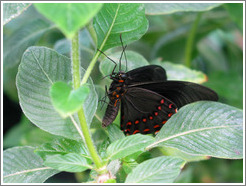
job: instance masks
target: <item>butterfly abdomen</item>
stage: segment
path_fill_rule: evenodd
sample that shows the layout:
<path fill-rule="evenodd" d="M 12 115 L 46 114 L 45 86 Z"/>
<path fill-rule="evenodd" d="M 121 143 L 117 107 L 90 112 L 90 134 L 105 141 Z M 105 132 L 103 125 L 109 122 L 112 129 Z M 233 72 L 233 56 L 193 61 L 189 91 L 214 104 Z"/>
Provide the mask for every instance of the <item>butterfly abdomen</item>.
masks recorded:
<path fill-rule="evenodd" d="M 111 100 L 107 107 L 105 114 L 102 121 L 102 126 L 105 127 L 106 127 L 112 123 L 115 119 L 118 113 L 120 103 L 119 101 L 115 102 L 114 100 Z"/>

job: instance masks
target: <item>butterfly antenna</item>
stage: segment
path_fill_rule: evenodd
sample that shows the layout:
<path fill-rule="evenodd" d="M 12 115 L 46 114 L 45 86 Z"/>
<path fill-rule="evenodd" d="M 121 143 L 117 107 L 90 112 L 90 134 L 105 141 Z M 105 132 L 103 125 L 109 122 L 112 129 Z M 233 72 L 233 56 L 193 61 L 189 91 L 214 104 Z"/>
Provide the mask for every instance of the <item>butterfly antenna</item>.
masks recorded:
<path fill-rule="evenodd" d="M 105 53 L 98 49 L 97 50 L 110 60 L 110 61 L 114 63 L 115 65 L 112 71 L 112 75 L 113 74 L 115 69 L 117 65 L 117 63 L 106 55 Z"/>
<path fill-rule="evenodd" d="M 127 60 L 125 50 L 127 46 L 126 44 L 124 48 L 124 46 L 122 38 L 122 34 L 120 34 L 120 39 L 123 51 L 121 52 L 125 54 L 124 55 L 126 63 L 126 72 L 127 70 Z"/>

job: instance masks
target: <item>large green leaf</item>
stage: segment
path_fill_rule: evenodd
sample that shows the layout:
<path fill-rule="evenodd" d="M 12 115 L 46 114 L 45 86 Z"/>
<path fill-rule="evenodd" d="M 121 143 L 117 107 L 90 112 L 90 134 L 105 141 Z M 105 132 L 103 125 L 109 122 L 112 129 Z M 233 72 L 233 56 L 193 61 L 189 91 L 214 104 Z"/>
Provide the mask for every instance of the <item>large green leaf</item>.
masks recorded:
<path fill-rule="evenodd" d="M 40 157 L 33 153 L 33 148 L 25 146 L 26 147 L 17 147 L 9 149 L 3 152 L 3 182 L 6 183 L 41 183 L 45 181 L 47 179 L 55 174 L 57 174 L 59 171 L 52 169 L 53 168 L 43 166 L 43 161 Z"/>
<path fill-rule="evenodd" d="M 187 81 L 201 84 L 207 81 L 207 77 L 204 73 L 200 71 L 194 70 L 188 68 L 183 65 L 179 64 L 175 64 L 168 62 L 163 62 L 156 60 L 151 63 L 152 64 L 154 64 L 162 66 L 166 71 L 168 80 L 176 80 Z"/>
<path fill-rule="evenodd" d="M 68 83 L 72 81 L 71 68 L 71 64 L 70 59 L 50 49 L 43 47 L 31 47 L 25 52 L 23 56 L 22 61 L 19 67 L 19 71 L 17 75 L 17 86 L 21 108 L 30 121 L 42 129 L 53 134 L 62 136 L 73 139 L 80 139 L 78 131 L 75 127 L 70 119 L 63 119 L 57 112 L 52 105 L 50 97 L 49 90 L 53 83 L 57 81 L 63 81 Z M 90 124 L 95 113 L 97 105 L 97 96 L 92 82 L 90 79 L 89 83 L 90 93 L 83 106 L 85 113 L 87 124 Z M 81 74 L 83 75 L 84 71 L 81 67 Z"/>
<path fill-rule="evenodd" d="M 168 157 L 163 156 L 165 157 L 159 157 L 152 159 L 146 161 L 138 165 L 127 177 L 125 182 L 128 183 L 169 183 L 173 182 L 175 178 L 179 175 L 180 171 L 183 166 L 185 162 L 185 161 L 178 158 Z"/>
<path fill-rule="evenodd" d="M 73 153 L 69 153 L 64 155 L 59 154 L 51 156 L 47 156 L 46 160 L 44 162 L 45 165 L 61 171 L 74 172 L 81 172 L 86 170 L 87 169 L 92 169 L 91 163 L 84 157 L 79 154 Z"/>
<path fill-rule="evenodd" d="M 171 117 L 161 130 L 156 137 L 156 142 L 155 142 L 146 148 L 148 149 L 154 146 L 159 145 L 176 148 L 189 154 L 196 155 L 200 155 L 211 156 L 221 158 L 225 158 L 238 159 L 243 157 L 243 115 L 242 111 L 234 107 L 229 106 L 218 102 L 201 101 L 194 103 L 185 106 L 180 109 L 177 114 Z"/>
<path fill-rule="evenodd" d="M 135 152 L 142 151 L 143 151 L 145 147 L 154 142 L 154 138 L 150 136 L 138 134 L 134 135 L 133 135 L 122 138 L 110 144 L 108 148 L 107 147 L 107 152 L 108 156 L 111 160 L 116 159 L 122 158 L 135 153 Z"/>
<path fill-rule="evenodd" d="M 2 4 L 3 6 L 3 24 L 9 23 L 8 22 L 19 15 L 26 9 L 31 5 L 28 3 L 4 3 Z"/>
<path fill-rule="evenodd" d="M 96 14 L 100 9 L 102 5 L 102 3 L 36 3 L 35 6 L 38 10 L 40 12 L 44 15 L 49 19 L 55 23 L 68 38 L 72 38 L 75 33 L 81 28 L 87 24 Z"/>
<path fill-rule="evenodd" d="M 97 47 L 102 50 L 105 51 L 110 48 L 121 45 L 120 38 L 121 33 L 124 44 L 128 44 L 141 38 L 148 29 L 148 22 L 146 18 L 143 4 L 131 3 L 106 3 L 94 19 L 94 26 L 97 36 Z"/>
<path fill-rule="evenodd" d="M 88 159 L 89 158 L 89 153 L 84 145 L 85 144 L 81 141 L 77 141 L 69 139 L 61 138 L 63 139 L 56 139 L 49 143 L 46 143 L 39 147 L 35 150 L 35 153 L 42 157 L 44 159 L 48 156 L 60 154 L 58 155 L 64 155 L 70 153 L 76 153 L 80 155 L 81 156 L 83 156 Z"/>
<path fill-rule="evenodd" d="M 146 14 L 151 15 L 156 15 L 169 14 L 177 12 L 188 12 L 193 11 L 191 12 L 203 11 L 207 11 L 213 8 L 220 6 L 223 3 L 145 3 Z"/>
<path fill-rule="evenodd" d="M 143 66 L 145 66 L 149 64 L 147 60 L 141 55 L 135 52 L 131 51 L 126 51 L 127 63 L 127 71 Z M 113 69 L 115 65 L 113 62 L 106 58 L 102 61 L 101 60 L 100 67 L 99 65 L 100 70 L 104 77 L 105 76 L 111 74 Z M 121 52 L 117 52 L 115 53 L 107 55 L 113 60 L 114 60 L 117 65 L 116 69 L 115 70 L 117 73 L 119 70 L 119 61 L 121 54 Z M 124 58 L 122 58 L 121 63 L 121 70 L 125 71 L 126 69 L 126 62 Z"/>
<path fill-rule="evenodd" d="M 36 20 L 31 21 L 27 21 L 27 22 L 22 24 L 16 29 L 14 29 L 12 33 L 8 34 L 6 34 L 3 40 L 3 62 L 4 68 L 8 68 L 12 67 L 18 63 L 19 63 L 24 52 L 28 47 L 33 45 L 39 41 L 40 37 L 45 33 L 53 28 L 51 24 L 44 20 L 39 18 L 34 19 Z"/>

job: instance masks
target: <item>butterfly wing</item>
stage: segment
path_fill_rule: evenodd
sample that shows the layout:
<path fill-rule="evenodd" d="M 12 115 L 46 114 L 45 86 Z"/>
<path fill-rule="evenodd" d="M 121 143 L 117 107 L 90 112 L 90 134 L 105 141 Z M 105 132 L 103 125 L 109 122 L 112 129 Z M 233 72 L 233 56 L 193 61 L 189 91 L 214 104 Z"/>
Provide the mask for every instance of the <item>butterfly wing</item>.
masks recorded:
<path fill-rule="evenodd" d="M 166 72 L 161 66 L 155 65 L 147 65 L 149 66 L 145 66 L 138 68 L 134 69 L 126 73 L 128 78 L 126 84 L 130 85 L 142 82 L 149 82 L 158 81 L 158 82 L 162 81 L 166 81 L 167 79 Z"/>
<path fill-rule="evenodd" d="M 153 82 L 149 83 L 135 84 L 134 87 L 137 87 L 147 89 L 155 92 L 167 98 L 176 104 L 178 108 L 190 103 L 201 100 L 206 100 L 217 101 L 218 99 L 218 95 L 212 90 L 204 86 L 194 83 L 182 81 L 166 81 L 164 82 Z"/>
<path fill-rule="evenodd" d="M 125 133 L 129 135 L 139 133 L 145 134 L 158 132 L 160 129 L 173 114 L 177 112 L 177 108 L 175 104 L 171 101 L 163 96 L 154 92 L 143 88 L 134 87 L 129 89 L 124 96 L 121 101 L 121 128 Z"/>

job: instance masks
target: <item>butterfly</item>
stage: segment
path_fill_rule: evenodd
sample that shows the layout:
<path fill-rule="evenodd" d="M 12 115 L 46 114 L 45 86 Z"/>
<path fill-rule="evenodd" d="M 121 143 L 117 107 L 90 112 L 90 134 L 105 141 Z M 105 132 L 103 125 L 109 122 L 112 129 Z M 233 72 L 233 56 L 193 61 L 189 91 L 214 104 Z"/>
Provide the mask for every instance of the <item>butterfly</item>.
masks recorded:
<path fill-rule="evenodd" d="M 115 73 L 116 63 L 115 66 L 111 74 L 109 75 L 112 82 L 108 91 L 106 88 L 106 93 L 109 99 L 109 103 L 102 121 L 102 126 L 105 127 L 111 124 L 115 119 L 120 109 L 121 111 L 121 117 L 120 128 L 126 135 L 130 135 L 139 133 L 144 134 L 151 134 L 149 133 L 157 134 L 162 127 L 167 121 L 170 118 L 183 106 L 196 101 L 203 100 L 218 101 L 218 95 L 212 90 L 204 86 L 195 83 L 182 81 L 167 80 L 167 77 L 165 69 L 157 65 L 150 65 L 137 68 L 127 72 L 120 70 Z M 124 51 L 126 47 L 122 46 Z M 113 60 L 108 57 L 111 61 Z"/>

